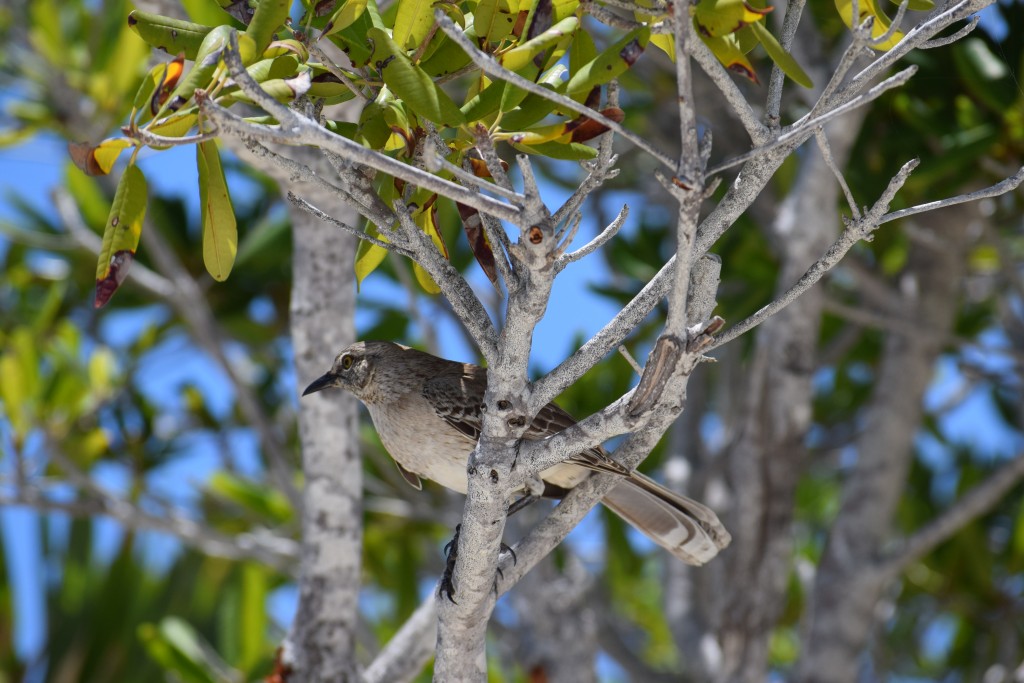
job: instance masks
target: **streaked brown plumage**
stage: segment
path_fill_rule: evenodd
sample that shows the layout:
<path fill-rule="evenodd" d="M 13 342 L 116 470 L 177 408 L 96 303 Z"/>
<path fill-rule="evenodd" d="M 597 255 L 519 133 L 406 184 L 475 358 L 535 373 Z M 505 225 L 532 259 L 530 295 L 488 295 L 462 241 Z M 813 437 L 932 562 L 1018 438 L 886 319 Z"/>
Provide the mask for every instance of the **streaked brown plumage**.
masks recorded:
<path fill-rule="evenodd" d="M 368 341 L 353 344 L 338 355 L 330 371 L 309 385 L 302 395 L 337 386 L 353 393 L 366 405 L 382 441 L 408 482 L 419 489 L 421 476 L 464 494 L 467 488 L 466 466 L 481 430 L 483 398 L 487 382 L 487 370 L 474 365 L 454 362 L 390 342 Z M 604 449 L 597 446 L 541 473 L 546 495 L 559 496 L 588 478 L 591 471 L 611 472 L 624 478 L 601 502 L 634 527 L 687 564 L 702 565 L 730 543 L 730 535 L 710 509 L 686 497 L 672 492 L 640 473 L 629 472 L 610 459 Z M 523 438 L 544 439 L 576 423 L 573 417 L 551 402 L 534 418 Z"/>

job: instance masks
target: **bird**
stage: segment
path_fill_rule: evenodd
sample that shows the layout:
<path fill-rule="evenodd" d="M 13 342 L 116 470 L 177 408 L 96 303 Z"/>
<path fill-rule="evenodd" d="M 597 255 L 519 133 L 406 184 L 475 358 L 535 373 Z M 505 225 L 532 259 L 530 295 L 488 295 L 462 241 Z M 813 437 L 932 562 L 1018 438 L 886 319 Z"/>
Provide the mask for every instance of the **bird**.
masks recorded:
<path fill-rule="evenodd" d="M 330 370 L 307 386 L 302 396 L 337 387 L 351 392 L 366 406 L 381 441 L 397 465 L 405 481 L 419 490 L 425 478 L 464 495 L 468 489 L 467 464 L 482 430 L 483 402 L 487 384 L 487 370 L 480 366 L 448 360 L 390 341 L 359 341 L 338 353 Z M 613 473 L 622 479 L 600 502 L 644 535 L 687 564 L 699 566 L 714 558 L 732 539 L 712 509 L 668 489 L 639 472 L 628 470 L 611 459 L 604 448 L 596 445 L 540 473 L 544 497 L 560 498 L 595 472 Z M 535 416 L 523 436 L 527 440 L 543 440 L 575 424 L 574 417 L 554 403 L 549 403 Z M 528 491 L 521 500 L 530 500 Z"/>

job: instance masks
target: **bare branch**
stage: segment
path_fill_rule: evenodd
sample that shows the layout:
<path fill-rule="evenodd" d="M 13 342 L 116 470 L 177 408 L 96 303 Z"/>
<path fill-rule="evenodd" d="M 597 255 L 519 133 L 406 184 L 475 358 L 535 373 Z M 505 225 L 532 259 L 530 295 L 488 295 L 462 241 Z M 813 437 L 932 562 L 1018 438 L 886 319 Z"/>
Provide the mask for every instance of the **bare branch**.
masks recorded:
<path fill-rule="evenodd" d="M 816 261 L 794 285 L 781 296 L 717 338 L 708 350 L 717 348 L 743 334 L 786 307 L 805 292 L 838 263 L 857 242 L 868 237 L 881 223 L 881 216 L 888 207 L 895 194 L 906 181 L 913 170 L 919 164 L 919 160 L 913 160 L 903 166 L 891 180 L 880 198 L 865 216 L 849 225 L 821 258 Z"/>
<path fill-rule="evenodd" d="M 945 46 L 961 40 L 972 32 L 978 25 L 980 21 L 980 15 L 975 15 L 970 19 L 969 23 L 952 35 L 942 38 L 936 38 L 922 43 L 918 49 L 927 50 Z"/>
<path fill-rule="evenodd" d="M 144 530 L 165 533 L 209 556 L 235 560 L 255 560 L 285 574 L 295 576 L 297 570 L 298 544 L 293 540 L 276 536 L 265 530 L 232 535 L 222 534 L 175 513 L 165 513 L 159 517 L 145 512 L 137 506 L 105 493 L 88 500 L 62 501 L 49 498 L 44 491 L 29 486 L 13 496 L 0 493 L 0 507 L 24 506 L 42 512 L 63 513 L 77 517 L 110 517 L 127 530 Z"/>
<path fill-rule="evenodd" d="M 731 110 L 738 118 L 754 144 L 760 146 L 768 143 L 771 138 L 768 130 L 760 120 L 730 74 L 698 36 L 692 26 L 692 21 L 686 21 L 690 33 L 691 55 L 705 73 L 716 85 L 725 98 Z"/>
<path fill-rule="evenodd" d="M 252 137 L 290 145 L 305 144 L 329 150 L 348 160 L 368 166 L 505 220 L 519 224 L 520 210 L 513 206 L 482 195 L 462 186 L 370 149 L 344 137 L 333 133 L 281 104 L 261 89 L 247 72 L 238 52 L 237 32 L 230 34 L 228 49 L 224 50 L 224 59 L 234 80 L 253 101 L 281 123 L 277 127 L 250 123 L 230 112 L 208 98 L 198 97 L 201 112 L 222 132 L 242 138 Z"/>
<path fill-rule="evenodd" d="M 845 196 L 852 215 L 855 220 L 861 217 L 860 210 L 858 207 L 843 173 L 838 167 L 833 157 L 831 147 L 823 128 L 819 128 L 815 133 L 815 137 L 823 158 L 826 164 L 836 178 Z"/>
<path fill-rule="evenodd" d="M 966 525 L 988 512 L 998 504 L 1006 494 L 1024 478 L 1024 455 L 1017 455 L 1009 462 L 973 488 L 946 511 L 908 539 L 884 560 L 882 571 L 891 578 L 950 538 Z"/>
<path fill-rule="evenodd" d="M 778 63 L 773 63 L 768 92 L 766 116 L 773 127 L 777 128 L 779 124 L 783 86 L 784 85 L 785 75 Z M 780 44 L 785 51 L 790 52 L 801 18 L 807 0 L 788 0 L 786 7 Z"/>
<path fill-rule="evenodd" d="M 1024 182 L 1024 166 L 1012 176 L 988 188 L 965 194 L 896 211 L 885 215 L 881 217 L 880 223 L 885 223 L 918 214 L 960 204 L 998 196 L 1014 190 Z"/>
<path fill-rule="evenodd" d="M 706 175 L 713 175 L 760 156 L 766 152 L 784 146 L 793 149 L 801 144 L 821 125 L 856 108 L 869 103 L 891 89 L 902 85 L 917 72 L 917 66 L 910 66 L 875 86 L 861 95 L 852 98 L 845 103 L 813 118 L 805 117 L 786 129 L 786 132 L 771 142 L 707 169 Z"/>
<path fill-rule="evenodd" d="M 616 218 L 599 234 L 587 244 L 577 250 L 564 255 L 559 258 L 555 265 L 556 270 L 560 271 L 566 267 L 570 263 L 577 261 L 600 248 L 615 236 L 624 224 L 629 214 L 629 206 L 624 204 Z"/>
<path fill-rule="evenodd" d="M 300 197 L 289 191 L 286 196 L 291 203 L 314 216 L 324 221 L 332 224 L 362 240 L 409 258 L 413 257 L 412 252 L 396 244 L 383 241 L 330 216 Z"/>

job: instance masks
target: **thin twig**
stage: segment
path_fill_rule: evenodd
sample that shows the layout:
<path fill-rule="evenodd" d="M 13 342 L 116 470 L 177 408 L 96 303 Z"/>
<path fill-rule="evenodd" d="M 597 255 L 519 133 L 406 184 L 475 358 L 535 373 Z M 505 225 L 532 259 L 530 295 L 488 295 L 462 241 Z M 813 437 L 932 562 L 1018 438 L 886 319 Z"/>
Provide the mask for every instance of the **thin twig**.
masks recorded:
<path fill-rule="evenodd" d="M 881 225 L 882 214 L 920 161 L 912 160 L 903 166 L 891 180 L 879 199 L 867 214 L 847 227 L 821 258 L 816 261 L 794 285 L 781 296 L 746 319 L 734 326 L 717 338 L 705 351 L 710 351 L 723 345 L 748 331 L 774 315 L 787 306 L 809 289 L 837 264 L 856 243 L 866 238 Z"/>
<path fill-rule="evenodd" d="M 917 70 L 917 66 L 910 66 L 875 86 L 865 93 L 851 99 L 844 104 L 811 119 L 805 118 L 793 124 L 785 133 L 769 143 L 714 166 L 707 171 L 705 175 L 713 175 L 738 165 L 783 145 L 802 143 L 811 134 L 814 129 L 835 118 L 876 99 L 890 89 L 903 85 Z"/>
<path fill-rule="evenodd" d="M 46 492 L 31 486 L 11 496 L 0 492 L 0 508 L 22 506 L 41 512 L 53 512 L 88 518 L 106 516 L 116 521 L 125 529 L 154 531 L 168 534 L 209 556 L 235 560 L 255 560 L 288 575 L 297 575 L 298 544 L 293 540 L 275 536 L 268 532 L 247 532 L 233 536 L 225 535 L 177 514 L 165 511 L 158 516 L 146 513 L 137 506 L 116 497 L 104 495 L 85 500 L 63 501 L 48 497 Z"/>
<path fill-rule="evenodd" d="M 980 15 L 975 15 L 970 19 L 969 23 L 953 34 L 947 37 L 931 39 L 922 43 L 918 49 L 927 50 L 942 47 L 958 41 L 970 34 L 978 25 L 980 21 Z"/>
<path fill-rule="evenodd" d="M 643 369 L 629 351 L 625 345 L 620 344 L 617 348 L 617 350 L 625 359 L 635 371 L 638 376 L 643 376 Z"/>
<path fill-rule="evenodd" d="M 845 196 L 851 211 L 852 216 L 855 220 L 861 217 L 860 211 L 856 204 L 855 199 L 842 171 L 839 169 L 833 157 L 831 147 L 822 127 L 815 131 L 815 135 L 817 143 L 827 167 L 832 171 L 838 182 Z"/>
<path fill-rule="evenodd" d="M 121 128 L 126 137 L 143 143 L 151 147 L 170 147 L 192 145 L 216 138 L 217 136 L 216 132 L 207 132 L 184 136 L 175 137 L 165 136 L 153 133 L 143 128 L 131 128 L 127 126 Z"/>
<path fill-rule="evenodd" d="M 780 118 L 782 94 L 785 76 L 779 64 L 773 62 L 769 83 L 766 111 L 767 118 L 777 130 Z M 780 43 L 785 52 L 790 52 L 806 2 L 806 0 L 789 0 L 786 7 Z"/>
<path fill-rule="evenodd" d="M 1001 195 L 1014 190 L 1024 182 L 1024 166 L 1012 176 L 996 184 L 984 189 L 941 200 L 926 203 L 889 213 L 881 217 L 880 224 L 908 217 L 914 215 L 946 207 Z"/>
<path fill-rule="evenodd" d="M 629 206 L 624 204 L 616 218 L 599 234 L 587 244 L 575 251 L 564 255 L 559 258 L 555 265 L 556 270 L 562 270 L 570 263 L 577 261 L 598 249 L 614 237 L 624 224 L 629 214 Z"/>
<path fill-rule="evenodd" d="M 759 146 L 767 144 L 771 137 L 767 128 L 760 120 L 730 74 L 698 36 L 692 26 L 692 22 L 687 22 L 691 37 L 691 55 L 707 76 L 713 81 L 727 101 L 730 109 L 738 118 L 754 145 Z"/>
<path fill-rule="evenodd" d="M 286 198 L 294 205 L 319 219 L 334 225 L 362 240 L 409 258 L 413 256 L 412 252 L 398 245 L 378 239 L 327 214 L 300 197 L 289 191 Z"/>
<path fill-rule="evenodd" d="M 894 36 L 902 22 L 910 0 L 902 0 L 898 7 L 896 16 L 891 22 L 889 27 L 885 33 L 877 38 L 873 38 L 870 43 L 874 46 L 884 44 Z"/>
<path fill-rule="evenodd" d="M 337 78 L 352 92 L 359 98 L 366 102 L 372 101 L 352 79 L 337 67 L 334 63 L 316 43 L 315 41 L 310 41 L 304 44 L 311 55 L 317 58 L 325 69 Z"/>
<path fill-rule="evenodd" d="M 246 70 L 239 53 L 237 32 L 229 34 L 228 48 L 224 50 L 223 58 L 236 84 L 258 105 L 281 123 L 277 127 L 249 123 L 207 98 L 199 98 L 200 110 L 222 131 L 242 138 L 254 136 L 290 145 L 303 144 L 326 148 L 347 159 L 379 170 L 418 186 L 511 222 L 520 220 L 520 211 L 516 207 L 496 200 L 370 149 L 342 136 L 332 133 L 315 122 L 301 116 L 263 91 Z"/>

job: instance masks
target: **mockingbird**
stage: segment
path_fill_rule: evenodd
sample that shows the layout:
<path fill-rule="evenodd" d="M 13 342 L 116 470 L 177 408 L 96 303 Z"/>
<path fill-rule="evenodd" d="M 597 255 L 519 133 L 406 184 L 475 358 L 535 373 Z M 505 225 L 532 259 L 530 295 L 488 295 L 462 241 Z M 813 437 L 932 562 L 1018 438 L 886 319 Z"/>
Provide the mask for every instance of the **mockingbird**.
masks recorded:
<path fill-rule="evenodd" d="M 304 396 L 333 386 L 349 390 L 367 406 L 376 430 L 406 481 L 419 490 L 424 477 L 465 495 L 467 491 L 467 461 L 481 433 L 483 399 L 487 383 L 486 368 L 447 360 L 400 345 L 383 341 L 369 341 L 352 344 L 337 356 L 331 370 L 310 384 L 303 392 Z M 702 565 L 727 546 L 732 538 L 713 512 L 703 505 L 669 490 L 640 473 L 627 470 L 610 459 L 606 451 L 598 445 L 540 473 L 544 497 L 560 498 L 596 471 L 618 474 L 623 480 L 604 497 L 602 503 L 643 534 L 688 564 Z M 574 424 L 576 420 L 552 402 L 539 411 L 524 435 L 525 439 L 542 440 Z"/>

